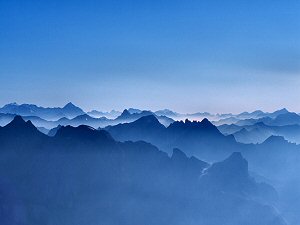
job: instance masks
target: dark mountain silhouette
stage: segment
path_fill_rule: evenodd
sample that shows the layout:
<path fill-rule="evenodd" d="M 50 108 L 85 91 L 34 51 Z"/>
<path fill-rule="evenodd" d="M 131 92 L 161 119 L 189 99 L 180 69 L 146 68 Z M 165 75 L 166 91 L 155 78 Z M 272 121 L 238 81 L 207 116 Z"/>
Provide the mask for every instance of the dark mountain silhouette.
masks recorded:
<path fill-rule="evenodd" d="M 39 132 L 30 122 L 26 122 L 20 117 L 16 117 L 11 123 L 0 129 L 0 195 L 6 198 L 0 198 L 1 220 L 9 224 L 39 225 L 44 224 L 96 224 L 100 223 L 111 224 L 145 224 L 154 225 L 172 224 L 177 225 L 202 223 L 212 225 L 226 224 L 273 225 L 282 225 L 286 224 L 274 209 L 269 198 L 257 197 L 257 192 L 247 191 L 255 189 L 264 196 L 273 195 L 273 189 L 263 188 L 250 177 L 247 171 L 246 161 L 236 153 L 221 163 L 210 165 L 193 157 L 187 157 L 182 151 L 175 149 L 171 157 L 160 151 L 153 145 L 143 142 L 117 142 L 104 130 L 99 131 L 87 126 L 72 127 L 68 126 L 59 128 L 53 138 Z M 183 123 L 194 129 L 208 129 L 213 133 L 215 129 L 207 120 L 200 124 Z M 230 185 L 223 188 L 224 180 L 230 179 Z M 143 122 L 157 123 L 154 119 L 150 117 Z M 186 127 L 181 124 L 175 124 L 173 129 L 181 126 Z M 9 193 L 14 190 L 14 197 Z M 236 186 L 243 189 L 235 189 Z"/>
<path fill-rule="evenodd" d="M 110 132 L 117 140 L 143 140 L 154 144 L 163 150 L 170 153 L 172 148 L 179 148 L 188 155 L 195 155 L 202 159 L 213 161 L 219 160 L 226 155 L 236 151 L 242 152 L 245 157 L 249 162 L 250 169 L 256 173 L 262 174 L 262 176 L 268 178 L 272 183 L 280 191 L 280 196 L 284 196 L 282 200 L 286 206 L 281 206 L 287 217 L 293 221 L 299 221 L 299 213 L 296 209 L 300 207 L 298 203 L 299 198 L 290 197 L 299 191 L 294 187 L 300 187 L 300 179 L 298 171 L 300 170 L 298 163 L 300 159 L 300 146 L 295 144 L 290 143 L 282 137 L 276 136 L 266 137 L 266 140 L 262 140 L 262 144 L 245 144 L 237 143 L 232 136 L 223 136 L 207 119 L 200 122 L 183 121 L 175 122 L 167 128 L 158 125 L 158 121 L 152 117 L 132 123 L 124 124 L 120 124 L 116 126 L 107 127 L 106 130 Z M 230 126 L 232 130 L 237 129 L 243 129 L 251 134 L 259 134 L 260 130 L 271 131 L 290 130 L 290 127 L 298 127 L 294 125 L 284 126 L 270 126 L 258 121 L 257 124 L 241 127 L 234 125 Z M 256 201 L 262 197 L 262 192 L 252 186 L 248 191 L 255 195 Z M 269 189 L 271 188 L 263 184 L 260 189 Z M 227 181 L 225 178 L 223 183 Z"/>
<path fill-rule="evenodd" d="M 21 116 L 15 116 L 15 118 L 8 124 L 0 129 L 1 134 L 1 138 L 6 137 L 22 136 L 22 137 L 41 136 L 45 136 L 40 132 L 39 132 L 37 128 L 29 121 L 26 122 Z"/>
<path fill-rule="evenodd" d="M 174 121 L 168 117 L 162 116 L 157 116 L 150 111 L 143 111 L 140 113 L 130 114 L 128 110 L 124 110 L 123 114 L 118 117 L 119 118 L 113 119 L 109 119 L 105 117 L 96 118 L 91 116 L 87 114 L 81 114 L 73 118 L 63 117 L 57 120 L 46 120 L 41 118 L 37 116 L 23 116 L 24 120 L 26 121 L 30 120 L 36 126 L 45 128 L 49 130 L 58 126 L 59 125 L 65 126 L 69 125 L 73 126 L 86 125 L 91 126 L 95 128 L 104 127 L 110 125 L 115 125 L 121 123 L 132 122 L 144 116 L 148 115 L 152 115 L 156 116 L 161 123 L 167 126 Z M 0 114 L 0 126 L 3 126 L 9 123 L 17 115 L 13 114 Z M 68 111 L 76 107 L 72 106 L 70 103 L 67 107 Z M 71 115 L 70 111 L 68 114 Z"/>
<path fill-rule="evenodd" d="M 125 141 L 130 140 L 134 141 L 141 140 L 149 142 L 157 146 L 163 150 L 170 153 L 173 148 L 178 148 L 183 150 L 187 155 L 196 155 L 210 160 L 217 155 L 222 158 L 223 157 L 234 149 L 238 149 L 238 145 L 232 136 L 224 136 L 208 119 L 204 119 L 200 122 L 194 121 L 192 122 L 188 120 L 184 121 L 178 121 L 174 122 L 167 128 L 161 125 L 155 117 L 152 115 L 143 117 L 136 121 L 131 123 L 119 124 L 115 126 L 109 126 L 105 128 L 116 140 Z M 210 155 L 215 155 L 211 159 Z"/>
<path fill-rule="evenodd" d="M 55 124 L 60 125 L 66 126 L 67 125 L 77 126 L 82 125 L 86 125 L 94 127 L 98 127 L 102 125 L 102 124 L 109 123 L 110 120 L 104 117 L 99 118 L 95 118 L 90 116 L 86 114 L 83 114 L 76 117 L 72 119 L 65 118 L 65 117 L 58 120 Z"/>
<path fill-rule="evenodd" d="M 109 126 L 104 129 L 110 132 L 117 140 L 122 141 L 126 141 L 130 140 L 133 141 L 137 141 L 141 140 L 146 141 L 150 143 L 156 144 L 158 141 L 162 141 L 163 139 L 164 132 L 166 128 L 161 124 L 155 116 L 151 114 L 152 115 L 145 116 L 140 118 L 133 122 L 120 124 L 113 126 Z"/>
<path fill-rule="evenodd" d="M 163 125 L 167 126 L 171 125 L 169 124 L 175 121 L 165 116 L 158 116 L 152 112 L 150 111 L 145 111 L 145 110 L 140 112 L 130 113 L 129 110 L 125 109 L 120 116 L 116 118 L 112 124 L 125 123 L 132 122 L 142 117 L 147 116 L 154 115 Z"/>

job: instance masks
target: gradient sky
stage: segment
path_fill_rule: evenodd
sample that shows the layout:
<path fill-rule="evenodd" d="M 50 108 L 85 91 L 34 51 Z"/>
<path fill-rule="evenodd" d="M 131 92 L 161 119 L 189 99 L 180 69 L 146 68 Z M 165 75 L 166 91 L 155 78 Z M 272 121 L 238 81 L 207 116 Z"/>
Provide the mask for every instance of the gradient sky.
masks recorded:
<path fill-rule="evenodd" d="M 150 109 L 168 108 L 182 112 L 206 111 L 215 112 L 238 112 L 248 110 L 262 109 L 268 111 L 283 107 L 300 112 L 300 0 L 294 0 L 207 0 L 183 1 L 171 0 L 116 1 L 112 0 L 102 1 L 77 0 L 63 1 L 0 0 L 0 106 L 9 102 L 30 103 L 46 106 L 61 106 L 71 101 L 87 110 L 94 108 L 100 110 L 121 109 L 131 107 Z"/>

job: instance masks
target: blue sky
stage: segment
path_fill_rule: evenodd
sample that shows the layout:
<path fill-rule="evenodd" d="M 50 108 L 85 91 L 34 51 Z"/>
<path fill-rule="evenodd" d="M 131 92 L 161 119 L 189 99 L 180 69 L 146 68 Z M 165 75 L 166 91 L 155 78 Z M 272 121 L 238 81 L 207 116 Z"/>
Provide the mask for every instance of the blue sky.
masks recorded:
<path fill-rule="evenodd" d="M 131 107 L 150 109 L 169 108 L 183 112 L 203 111 L 220 112 L 237 112 L 248 110 L 262 109 L 268 111 L 283 107 L 300 112 L 299 98 L 300 92 L 300 0 L 281 1 L 257 0 L 248 1 L 244 0 L 166 1 L 113 1 L 62 1 L 28 1 L 0 0 L 0 104 L 17 101 L 19 103 L 27 102 L 47 106 L 63 105 L 70 100 L 86 109 L 96 108 L 100 110 L 121 109 Z"/>

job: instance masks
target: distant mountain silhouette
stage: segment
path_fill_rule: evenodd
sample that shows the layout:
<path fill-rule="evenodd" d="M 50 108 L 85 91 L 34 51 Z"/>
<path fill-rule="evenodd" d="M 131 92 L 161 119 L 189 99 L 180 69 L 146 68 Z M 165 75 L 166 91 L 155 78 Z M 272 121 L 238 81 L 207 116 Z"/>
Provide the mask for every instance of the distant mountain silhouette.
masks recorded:
<path fill-rule="evenodd" d="M 143 112 L 141 111 L 145 111 L 143 110 L 142 110 L 134 108 L 129 108 L 128 111 L 130 114 L 138 113 L 138 114 Z"/>
<path fill-rule="evenodd" d="M 114 119 L 122 114 L 121 113 L 121 112 L 114 110 L 109 111 L 111 112 L 103 112 L 95 110 L 91 110 L 93 111 L 87 112 L 88 115 L 93 117 L 96 118 L 105 117 L 109 119 Z"/>
<path fill-rule="evenodd" d="M 66 117 L 70 117 L 72 118 L 85 113 L 82 109 L 74 105 L 74 104 L 70 102 L 66 104 L 62 109 L 63 113 L 66 115 L 68 116 Z"/>
<path fill-rule="evenodd" d="M 267 122 L 271 124 L 280 124 L 278 125 L 267 125 L 263 122 L 252 121 L 257 123 L 252 124 L 248 125 L 239 125 L 233 124 L 229 125 L 225 124 L 217 127 L 225 135 L 232 134 L 238 142 L 245 143 L 261 143 L 265 140 L 272 135 L 281 136 L 292 142 L 300 143 L 300 125 L 296 124 L 298 116 L 294 114 L 295 120 L 289 120 L 290 117 L 285 114 L 283 114 L 273 119 L 274 120 L 268 119 Z M 284 124 L 288 124 L 291 123 L 291 125 L 281 125 Z M 286 121 L 283 123 L 278 121 Z"/>
<path fill-rule="evenodd" d="M 168 109 L 163 109 L 165 110 L 161 110 L 155 111 L 155 114 L 159 116 L 166 116 L 172 118 L 176 118 L 180 116 L 180 114 L 176 112 L 174 112 Z"/>
<path fill-rule="evenodd" d="M 133 122 L 134 121 L 140 118 L 145 116 L 154 115 L 163 125 L 167 126 L 171 125 L 169 124 L 175 121 L 167 117 L 163 116 L 158 116 L 152 112 L 150 111 L 142 111 L 134 113 L 130 113 L 129 110 L 125 109 L 120 116 L 115 119 L 114 124 L 123 123 Z"/>
<path fill-rule="evenodd" d="M 250 129 L 252 130 L 247 130 L 246 128 L 242 128 L 241 130 L 234 133 L 233 135 L 238 142 L 249 144 L 247 143 L 261 143 L 263 142 L 269 137 L 273 134 L 273 132 L 267 128 L 257 127 L 255 128 Z"/>
<path fill-rule="evenodd" d="M 158 120 L 154 115 L 150 114 L 150 115 L 142 117 L 133 122 L 120 124 L 113 126 L 109 126 L 104 129 L 108 131 L 108 132 L 112 134 L 113 137 L 120 141 L 139 141 L 141 140 L 146 141 L 150 143 L 156 144 L 163 141 L 165 133 L 165 129 L 166 129 Z"/>
<path fill-rule="evenodd" d="M 226 224 L 271 225 L 286 225 L 284 221 L 273 208 L 269 196 L 273 195 L 274 190 L 270 188 L 263 188 L 250 177 L 248 172 L 247 163 L 237 152 L 221 163 L 210 165 L 193 157 L 188 157 L 178 149 L 174 149 L 171 157 L 160 151 L 153 145 L 143 142 L 117 142 L 104 130 L 96 130 L 87 126 L 72 127 L 68 126 L 59 128 L 53 138 L 40 133 L 30 122 L 26 122 L 18 115 L 11 123 L 0 129 L 0 196 L 6 196 L 0 199 L 0 208 L 8 210 L 1 213 L 1 220 L 6 220 L 8 224 L 27 224 L 33 225 L 48 224 L 81 225 L 99 223 L 141 225 L 139 224 L 160 225 L 168 224 L 181 225 L 190 220 L 194 225 L 200 223 L 212 225 Z M 193 129 L 208 129 L 212 134 L 216 131 L 214 126 L 205 120 L 201 123 L 186 122 L 173 125 L 173 129 L 181 127 L 188 130 Z M 142 124 L 155 124 L 159 126 L 154 117 L 142 118 Z M 224 181 L 228 179 L 228 185 L 224 186 Z M 15 197 L 10 194 L 11 190 L 15 192 Z M 7 181 L 4 186 L 1 181 Z M 271 199 L 276 202 L 276 198 Z M 14 137 L 9 139 L 5 137 Z"/>
<path fill-rule="evenodd" d="M 234 149 L 238 149 L 238 145 L 232 136 L 225 136 L 208 120 L 204 118 L 201 122 L 185 120 L 185 122 L 181 121 L 175 121 L 167 128 L 161 125 L 157 119 L 152 115 L 143 117 L 136 121 L 131 123 L 119 124 L 115 126 L 109 126 L 105 128 L 115 139 L 122 141 L 132 140 L 133 141 L 141 140 L 149 142 L 157 146 L 161 149 L 167 152 L 171 152 L 173 148 L 179 148 L 189 155 L 196 155 L 205 159 L 211 154 L 214 155 L 218 152 L 220 154 L 219 157 L 223 157 Z"/>
<path fill-rule="evenodd" d="M 237 125 L 242 126 L 248 125 L 252 125 L 259 122 L 262 122 L 267 125 L 274 126 L 281 126 L 292 125 L 296 124 L 300 125 L 300 117 L 298 114 L 289 112 L 286 112 L 286 109 L 282 109 L 284 110 L 277 111 L 273 113 L 273 117 L 271 114 L 271 117 L 268 116 L 256 119 L 250 119 L 240 120 L 236 122 L 233 122 Z"/>
<path fill-rule="evenodd" d="M 57 108 L 46 108 L 37 106 L 33 104 L 24 104 L 18 105 L 20 104 L 14 103 L 8 104 L 1 108 L 0 109 L 0 113 L 12 114 L 24 116 L 35 116 L 48 120 L 55 120 L 59 119 L 63 117 L 72 118 L 74 117 L 85 113 L 84 111 L 70 102 L 70 103 L 66 104 L 63 108 L 55 107 Z"/>
<path fill-rule="evenodd" d="M 211 123 L 206 119 L 201 122 L 181 121 L 172 123 L 169 127 L 165 128 L 159 125 L 157 120 L 152 117 L 140 120 L 135 123 L 121 124 L 114 126 L 107 127 L 106 129 L 115 139 L 123 141 L 130 140 L 141 140 L 149 142 L 157 146 L 161 149 L 171 154 L 173 148 L 178 148 L 187 155 L 194 155 L 206 161 L 217 161 L 229 154 L 236 151 L 242 152 L 249 163 L 251 170 L 262 175 L 263 177 L 267 177 L 280 191 L 280 196 L 284 196 L 285 206 L 285 210 L 293 212 L 293 220 L 300 219 L 297 215 L 299 211 L 297 209 L 300 205 L 296 199 L 290 197 L 291 193 L 298 193 L 294 186 L 300 187 L 300 177 L 296 171 L 300 170 L 299 162 L 300 158 L 300 146 L 295 144 L 290 143 L 282 137 L 274 136 L 269 137 L 265 136 L 266 140 L 261 140 L 262 144 L 244 144 L 236 142 L 233 136 L 225 136 Z M 229 191 L 235 190 L 235 194 L 237 194 L 235 187 L 239 190 L 247 191 L 247 195 L 251 194 L 258 202 L 264 196 L 270 200 L 275 197 L 274 190 L 265 184 L 260 184 L 258 188 L 253 186 L 249 179 L 246 183 L 246 189 L 241 189 L 241 186 L 229 185 Z M 260 131 L 272 131 L 276 132 L 297 129 L 297 125 L 281 126 L 270 126 L 258 121 L 256 124 L 242 127 L 236 125 L 230 126 L 230 129 L 243 129 L 252 134 L 259 134 Z M 215 189 L 215 186 L 210 187 L 211 191 Z M 285 214 L 290 218 L 292 214 Z M 269 194 L 264 194 L 267 189 Z M 228 182 L 225 178 L 223 183 Z M 239 192 L 239 195 L 246 194 Z M 218 187 L 222 186 L 220 182 Z M 182 155 L 179 151 L 178 155 Z M 239 175 L 234 175 L 234 178 Z"/>
<path fill-rule="evenodd" d="M 267 124 L 271 124 L 272 121 L 278 116 L 285 114 L 290 114 L 290 113 L 287 109 L 283 108 L 283 109 L 278 110 L 271 113 L 267 113 L 260 110 L 257 110 L 251 113 L 247 112 L 245 112 L 236 115 L 230 114 L 227 116 L 222 116 L 225 118 L 219 118 L 219 119 L 212 122 L 216 125 L 220 126 L 224 124 L 236 124 L 242 126 L 247 125 L 251 125 L 258 122 L 263 122 Z M 272 125 L 276 125 L 277 124 L 272 124 Z"/>

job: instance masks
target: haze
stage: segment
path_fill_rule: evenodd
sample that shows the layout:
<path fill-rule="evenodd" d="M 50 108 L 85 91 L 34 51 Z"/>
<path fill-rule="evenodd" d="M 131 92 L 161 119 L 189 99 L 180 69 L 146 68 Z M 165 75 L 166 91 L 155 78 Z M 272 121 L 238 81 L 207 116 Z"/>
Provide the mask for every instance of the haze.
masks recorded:
<path fill-rule="evenodd" d="M 295 0 L 285 1 L 210 1 L 41 1 L 0 1 L 0 105 L 10 102 L 30 102 L 47 106 L 62 105 L 70 100 L 87 110 L 94 108 L 105 110 L 115 109 L 119 110 L 130 107 L 144 108 L 153 110 L 167 108 L 183 112 L 203 111 L 218 112 L 238 112 L 259 109 L 270 111 L 283 107 L 300 112 L 300 106 L 296 104 L 299 95 L 300 73 L 300 2 Z"/>

